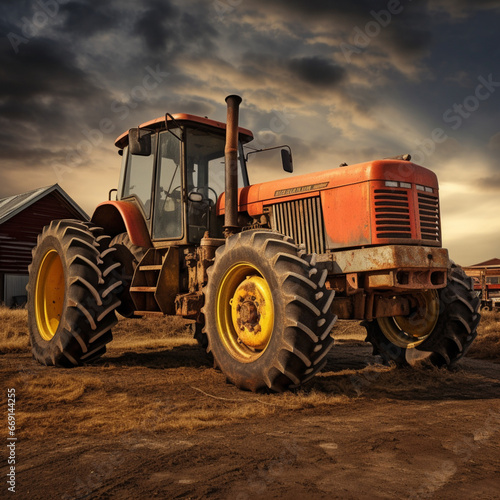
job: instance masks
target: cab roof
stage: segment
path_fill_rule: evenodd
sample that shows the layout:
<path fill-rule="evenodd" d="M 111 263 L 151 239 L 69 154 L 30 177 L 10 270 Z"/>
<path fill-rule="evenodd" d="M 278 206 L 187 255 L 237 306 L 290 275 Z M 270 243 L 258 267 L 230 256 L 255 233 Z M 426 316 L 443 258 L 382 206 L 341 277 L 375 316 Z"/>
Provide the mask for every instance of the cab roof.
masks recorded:
<path fill-rule="evenodd" d="M 173 115 L 174 120 L 181 125 L 185 125 L 190 124 L 195 126 L 198 125 L 206 126 L 226 131 L 226 125 L 225 123 L 194 115 L 181 113 Z M 157 130 L 158 129 L 165 129 L 165 116 L 145 122 L 138 127 L 140 128 Z M 240 127 L 239 128 L 239 132 L 240 140 L 245 143 L 250 142 L 253 138 L 253 134 L 250 130 Z M 128 143 L 128 131 L 126 131 L 116 139 L 115 144 L 118 148 L 123 149 Z M 173 121 L 169 116 L 167 121 Z"/>

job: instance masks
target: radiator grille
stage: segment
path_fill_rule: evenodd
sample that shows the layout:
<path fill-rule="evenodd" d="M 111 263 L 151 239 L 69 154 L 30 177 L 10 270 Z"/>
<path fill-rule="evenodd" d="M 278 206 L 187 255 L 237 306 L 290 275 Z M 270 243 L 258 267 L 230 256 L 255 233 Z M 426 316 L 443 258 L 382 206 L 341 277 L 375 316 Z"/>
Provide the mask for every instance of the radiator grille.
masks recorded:
<path fill-rule="evenodd" d="M 419 214 L 421 231 L 421 238 L 424 240 L 430 240 L 438 242 L 441 240 L 439 216 L 439 202 L 437 197 L 421 193 L 418 193 Z"/>
<path fill-rule="evenodd" d="M 324 253 L 325 249 L 325 233 L 320 197 L 313 197 L 287 202 L 279 203 L 272 206 L 272 223 L 273 229 L 294 239 L 297 244 L 304 244 L 308 253 Z"/>
<path fill-rule="evenodd" d="M 408 195 L 408 191 L 402 190 L 392 190 L 376 189 L 374 193 L 375 203 L 376 230 L 378 238 L 403 238 L 407 239 L 412 238 L 409 206 Z"/>

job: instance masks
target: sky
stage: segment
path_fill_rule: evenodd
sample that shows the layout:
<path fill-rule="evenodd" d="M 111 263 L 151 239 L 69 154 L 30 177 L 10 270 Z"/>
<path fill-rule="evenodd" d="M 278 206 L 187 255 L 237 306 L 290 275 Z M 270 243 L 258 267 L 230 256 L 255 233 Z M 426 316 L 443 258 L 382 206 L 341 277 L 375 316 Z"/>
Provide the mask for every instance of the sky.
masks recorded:
<path fill-rule="evenodd" d="M 242 96 L 239 124 L 254 131 L 256 148 L 288 143 L 293 150 L 295 174 L 303 174 L 411 152 L 414 161 L 436 172 L 440 185 L 443 244 L 458 264 L 469 265 L 500 256 L 500 0 L 386 0 L 382 1 L 270 0 L 98 0 L 1 0 L 0 83 L 0 198 L 57 183 L 90 215 L 118 183 L 121 160 L 113 143 L 119 134 L 141 123 L 168 113 L 188 112 L 225 122 L 225 97 L 233 92 Z M 278 155 L 266 154 L 249 161 L 249 176 L 252 183 L 284 177 Z"/>

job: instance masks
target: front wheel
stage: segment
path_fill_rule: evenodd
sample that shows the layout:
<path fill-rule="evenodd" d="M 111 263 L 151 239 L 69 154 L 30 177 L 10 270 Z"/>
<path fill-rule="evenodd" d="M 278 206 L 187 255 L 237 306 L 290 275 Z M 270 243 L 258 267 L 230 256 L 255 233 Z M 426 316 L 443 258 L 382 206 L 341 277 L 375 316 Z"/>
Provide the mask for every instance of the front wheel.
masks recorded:
<path fill-rule="evenodd" d="M 453 366 L 466 352 L 477 334 L 477 329 L 480 319 L 479 309 L 480 299 L 474 290 L 472 281 L 461 268 L 453 264 L 449 274 L 447 286 L 439 291 L 431 291 L 419 292 L 414 296 L 415 306 L 408 316 L 384 318 L 362 323 L 367 329 L 367 341 L 373 344 L 373 353 L 381 356 L 385 363 L 393 362 L 399 366 L 407 366 L 417 359 L 427 358 L 436 366 Z"/>
<path fill-rule="evenodd" d="M 254 391 L 269 390 L 280 392 L 292 386 L 299 386 L 323 368 L 326 361 L 326 356 L 334 343 L 330 333 L 337 317 L 330 311 L 334 292 L 325 288 L 326 271 L 319 272 L 312 257 L 303 255 L 291 239 L 283 235 L 268 231 L 246 231 L 228 238 L 224 246 L 217 249 L 215 263 L 208 270 L 208 283 L 205 289 L 205 332 L 208 338 L 208 351 L 212 353 L 216 364 L 231 382 L 241 388 Z"/>

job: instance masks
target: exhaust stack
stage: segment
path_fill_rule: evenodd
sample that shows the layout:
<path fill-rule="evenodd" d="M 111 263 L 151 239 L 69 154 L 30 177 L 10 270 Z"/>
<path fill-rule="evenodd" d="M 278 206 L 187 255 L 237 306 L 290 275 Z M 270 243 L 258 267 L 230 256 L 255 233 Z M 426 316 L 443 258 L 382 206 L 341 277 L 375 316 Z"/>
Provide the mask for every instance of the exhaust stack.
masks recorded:
<path fill-rule="evenodd" d="M 226 238 L 239 231 L 238 220 L 238 130 L 239 106 L 242 101 L 241 97 L 237 95 L 228 95 L 225 100 L 227 104 L 226 138 L 225 151 L 225 210 L 224 233 Z"/>

